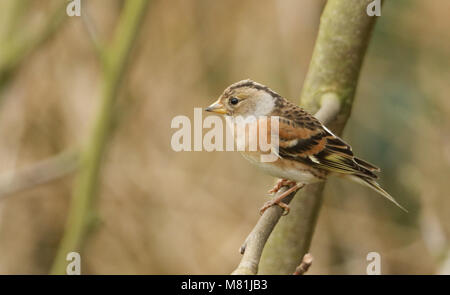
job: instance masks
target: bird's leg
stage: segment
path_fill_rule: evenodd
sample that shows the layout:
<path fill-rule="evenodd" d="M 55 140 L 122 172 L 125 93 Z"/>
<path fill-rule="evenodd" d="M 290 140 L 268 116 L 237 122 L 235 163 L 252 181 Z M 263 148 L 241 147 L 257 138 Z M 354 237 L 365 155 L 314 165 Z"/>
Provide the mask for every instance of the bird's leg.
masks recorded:
<path fill-rule="evenodd" d="M 272 206 L 277 205 L 278 205 L 283 209 L 284 209 L 283 215 L 287 215 L 288 214 L 290 209 L 288 205 L 282 202 L 282 200 L 293 192 L 298 190 L 302 188 L 306 184 L 300 184 L 296 183 L 295 185 L 291 187 L 283 193 L 275 198 L 265 203 L 263 207 L 260 210 L 260 214 L 262 215 L 266 210 Z"/>
<path fill-rule="evenodd" d="M 296 183 L 297 182 L 286 179 L 278 179 L 277 183 L 275 185 L 272 189 L 268 191 L 269 194 L 273 194 L 277 192 L 282 188 L 280 187 L 286 186 L 290 186 L 288 187 L 295 185 Z"/>

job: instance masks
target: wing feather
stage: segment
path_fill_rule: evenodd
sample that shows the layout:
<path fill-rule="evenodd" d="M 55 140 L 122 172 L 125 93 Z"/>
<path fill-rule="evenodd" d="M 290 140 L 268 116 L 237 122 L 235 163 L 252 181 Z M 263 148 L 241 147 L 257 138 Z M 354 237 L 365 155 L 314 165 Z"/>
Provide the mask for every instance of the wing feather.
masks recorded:
<path fill-rule="evenodd" d="M 376 180 L 377 176 L 372 172 L 380 170 L 377 167 L 365 161 L 355 157 L 350 146 L 326 128 L 315 118 L 303 111 L 293 111 L 289 113 L 277 114 L 280 118 L 279 124 L 279 153 L 280 157 L 287 158 L 308 164 L 314 167 L 337 173 L 348 174 L 354 174 L 371 178 Z"/>

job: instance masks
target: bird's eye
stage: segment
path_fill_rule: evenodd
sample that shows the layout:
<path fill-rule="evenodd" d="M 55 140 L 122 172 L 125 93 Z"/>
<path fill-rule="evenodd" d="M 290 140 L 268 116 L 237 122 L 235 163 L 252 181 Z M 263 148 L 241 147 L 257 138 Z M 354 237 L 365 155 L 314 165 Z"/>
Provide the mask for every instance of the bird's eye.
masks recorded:
<path fill-rule="evenodd" d="M 235 97 L 233 97 L 229 100 L 230 104 L 235 105 L 239 102 L 239 99 Z"/>

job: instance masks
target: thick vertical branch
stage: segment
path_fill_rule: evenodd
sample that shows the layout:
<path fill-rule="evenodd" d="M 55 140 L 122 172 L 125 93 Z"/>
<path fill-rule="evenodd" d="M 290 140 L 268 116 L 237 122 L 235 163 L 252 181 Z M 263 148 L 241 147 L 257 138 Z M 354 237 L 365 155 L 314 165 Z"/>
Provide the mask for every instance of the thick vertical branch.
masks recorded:
<path fill-rule="evenodd" d="M 51 271 L 52 274 L 64 274 L 67 265 L 66 256 L 69 252 L 81 250 L 85 238 L 88 232 L 90 222 L 94 214 L 94 202 L 98 183 L 101 160 L 107 144 L 111 124 L 113 118 L 112 114 L 118 91 L 132 47 L 149 0 L 133 0 L 126 3 L 118 25 L 112 45 L 104 54 L 105 58 L 101 99 L 101 105 L 96 118 L 94 127 L 84 150 L 81 154 L 80 168 L 72 199 L 66 229 Z"/>
<path fill-rule="evenodd" d="M 340 103 L 340 111 L 336 118 L 327 126 L 337 134 L 341 134 L 350 113 L 361 66 L 376 17 L 369 17 L 366 13 L 367 5 L 373 0 L 355 0 L 351 1 L 333 0 L 328 0 L 321 18 L 318 36 L 299 104 L 311 113 L 315 113 L 319 108 L 323 99 L 336 98 Z M 294 272 L 302 257 L 308 252 L 322 201 L 322 194 L 324 183 L 305 186 L 290 203 L 291 213 L 280 221 L 270 237 L 264 250 L 259 267 L 259 274 L 290 274 Z"/>

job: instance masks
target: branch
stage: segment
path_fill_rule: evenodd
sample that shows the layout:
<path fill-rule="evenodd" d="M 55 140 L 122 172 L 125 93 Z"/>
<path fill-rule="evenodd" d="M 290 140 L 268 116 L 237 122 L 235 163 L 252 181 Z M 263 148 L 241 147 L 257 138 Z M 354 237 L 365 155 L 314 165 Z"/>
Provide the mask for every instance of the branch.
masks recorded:
<path fill-rule="evenodd" d="M 278 222 L 283 213 L 283 209 L 279 206 L 272 206 L 267 209 L 259 219 L 256 225 L 244 242 L 240 249 L 240 251 L 243 256 L 237 268 L 231 273 L 234 275 L 255 275 L 258 271 L 258 267 L 262 252 L 269 236 Z M 295 193 L 293 193 L 283 200 L 287 205 L 291 201 Z M 275 197 L 285 192 L 288 188 L 282 187 L 277 193 Z"/>
<path fill-rule="evenodd" d="M 104 58 L 104 47 L 103 42 L 100 38 L 97 31 L 95 26 L 91 18 L 88 13 L 87 9 L 87 5 L 83 5 L 82 8 L 81 18 L 83 25 L 83 26 L 86 30 L 90 40 L 99 59 L 103 66 Z"/>
<path fill-rule="evenodd" d="M 294 275 L 302 275 L 306 273 L 309 269 L 311 267 L 313 260 L 313 256 L 310 254 L 308 253 L 304 255 L 302 261 L 293 274 Z"/>
<path fill-rule="evenodd" d="M 240 251 L 243 256 L 239 265 L 233 272 L 232 274 L 241 275 L 255 275 L 258 271 L 258 267 L 263 250 L 268 239 L 283 213 L 283 209 L 278 206 L 272 206 L 267 209 L 259 219 L 256 225 L 244 242 L 240 249 Z M 323 97 L 321 109 L 314 115 L 323 122 L 331 122 L 339 112 L 339 101 L 335 95 L 329 94 Z M 289 204 L 295 195 L 296 192 L 283 199 L 283 203 Z M 273 198 L 286 192 L 286 187 L 282 187 Z"/>
<path fill-rule="evenodd" d="M 66 151 L 25 168 L 17 172 L 11 172 L 0 175 L 0 201 L 14 194 L 62 177 L 74 171 L 77 167 L 79 155 L 76 151 Z M 49 37 L 55 30 L 58 24 L 62 21 L 65 14 L 63 9 L 67 4 L 63 3 L 56 8 L 54 13 L 43 27 L 42 32 L 32 39 L 15 46 L 15 50 L 5 50 L 14 54 L 14 58 L 8 57 L 3 58 L 4 62 L 0 62 L 0 77 L 15 68 L 24 57 L 30 44 L 38 45 Z M 104 53 L 103 46 L 95 27 L 87 11 L 86 5 L 82 5 L 82 10 L 81 17 L 83 25 L 86 30 L 91 42 L 103 67 L 104 65 Z M 14 17 L 11 18 L 10 28 L 8 28 L 8 37 L 14 34 L 14 30 L 26 6 L 26 0 L 14 2 L 12 10 Z"/>
<path fill-rule="evenodd" d="M 23 41 L 12 33 L 10 33 L 12 37 L 4 41 L 2 46 L 6 46 L 2 50 L 0 56 L 0 83 L 4 81 L 34 49 L 40 46 L 54 34 L 66 18 L 66 14 L 64 10 L 66 3 L 62 3 L 58 4 L 39 32 L 31 34 Z M 14 33 L 18 35 L 18 32 Z"/>
<path fill-rule="evenodd" d="M 71 151 L 66 151 L 25 168 L 17 172 L 0 175 L 0 201 L 5 199 L 15 193 L 46 183 L 64 176 L 72 172 L 76 169 L 78 162 L 78 152 L 70 150 Z"/>
<path fill-rule="evenodd" d="M 95 198 L 97 190 L 102 156 L 105 152 L 113 119 L 113 110 L 118 94 L 118 90 L 123 78 L 133 45 L 136 38 L 148 4 L 148 0 L 135 0 L 126 2 L 118 24 L 113 42 L 105 53 L 105 65 L 103 73 L 103 79 L 101 105 L 95 120 L 94 128 L 88 138 L 87 146 L 81 151 L 81 157 L 79 171 L 70 206 L 66 229 L 51 270 L 51 274 L 65 274 L 67 253 L 74 251 L 79 252 L 88 233 L 94 213 Z"/>
<path fill-rule="evenodd" d="M 361 66 L 370 38 L 371 33 L 377 17 L 369 17 L 366 13 L 367 5 L 373 0 L 354 0 L 350 6 L 347 1 L 335 0 L 328 0 L 322 15 L 318 35 L 310 65 L 303 88 L 300 103 L 309 113 L 315 113 L 321 104 L 331 104 L 326 110 L 317 112 L 316 116 L 336 134 L 340 135 L 350 114 Z M 291 213 L 280 221 L 268 240 L 260 262 L 259 274 L 292 274 L 299 263 L 298 258 L 304 256 L 309 250 L 318 215 L 322 202 L 322 193 L 325 183 L 307 185 L 291 203 Z M 323 119 L 337 110 L 340 105 L 338 116 L 333 120 L 328 121 Z"/>

